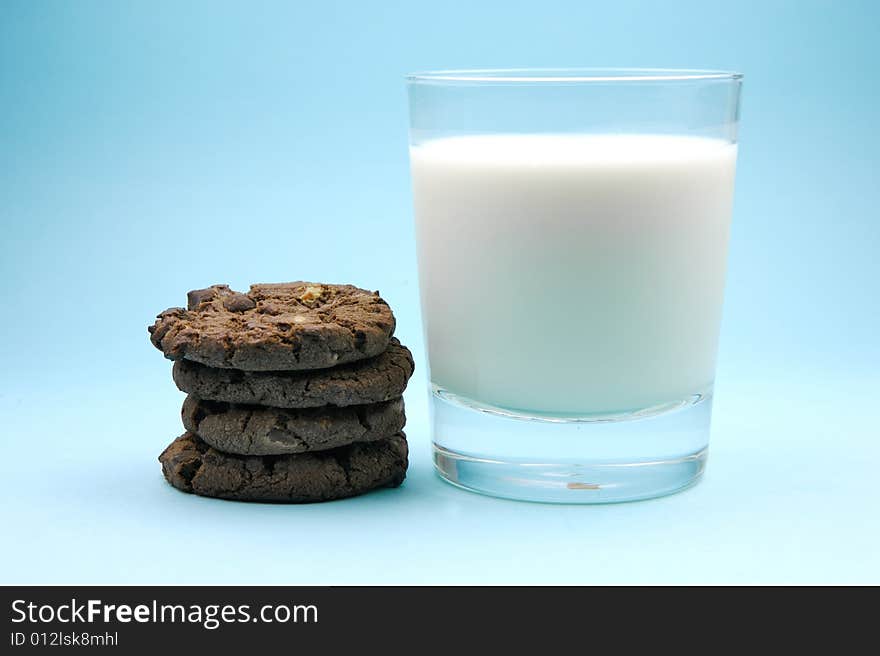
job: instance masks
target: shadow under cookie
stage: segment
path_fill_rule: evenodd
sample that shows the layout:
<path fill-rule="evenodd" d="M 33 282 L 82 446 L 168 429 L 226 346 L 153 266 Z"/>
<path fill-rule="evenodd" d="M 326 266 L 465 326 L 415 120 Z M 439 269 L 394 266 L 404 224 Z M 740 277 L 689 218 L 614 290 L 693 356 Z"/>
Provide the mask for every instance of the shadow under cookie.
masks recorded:
<path fill-rule="evenodd" d="M 188 431 L 173 441 L 159 457 L 166 480 L 178 490 L 203 496 L 235 500 L 295 503 L 319 502 L 355 496 L 382 487 L 397 487 L 405 478 L 408 462 L 408 446 L 402 432 L 374 442 L 353 444 L 328 451 L 281 456 L 240 456 L 221 452 Z"/>
<path fill-rule="evenodd" d="M 208 401 L 189 394 L 184 402 L 181 415 L 186 430 L 197 435 L 208 444 L 226 453 L 242 455 L 284 455 L 327 450 L 358 442 L 370 442 L 383 439 L 400 431 L 406 423 L 403 398 L 380 403 L 339 408 L 329 407 L 302 409 L 289 409 Z"/>

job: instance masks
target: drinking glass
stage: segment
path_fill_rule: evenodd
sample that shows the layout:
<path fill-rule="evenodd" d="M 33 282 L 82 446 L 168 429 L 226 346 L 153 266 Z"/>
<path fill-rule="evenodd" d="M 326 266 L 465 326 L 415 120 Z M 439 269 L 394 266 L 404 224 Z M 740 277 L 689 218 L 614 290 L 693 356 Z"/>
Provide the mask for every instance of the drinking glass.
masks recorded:
<path fill-rule="evenodd" d="M 642 499 L 675 492 L 698 482 L 706 463 L 737 153 L 738 109 L 742 77 L 739 73 L 696 70 L 612 69 L 512 70 L 441 71 L 412 74 L 407 79 L 410 107 L 410 154 L 418 253 L 420 294 L 431 384 L 433 460 L 440 477 L 460 487 L 501 497 L 548 502 L 601 503 Z"/>

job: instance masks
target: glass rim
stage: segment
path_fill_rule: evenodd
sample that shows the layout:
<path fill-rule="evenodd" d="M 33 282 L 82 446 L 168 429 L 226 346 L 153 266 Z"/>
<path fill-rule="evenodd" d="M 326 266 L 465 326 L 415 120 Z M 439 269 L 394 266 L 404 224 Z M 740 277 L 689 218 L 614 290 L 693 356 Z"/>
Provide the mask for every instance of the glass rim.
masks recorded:
<path fill-rule="evenodd" d="M 458 69 L 423 71 L 406 74 L 405 78 L 408 84 L 432 84 L 526 84 L 593 83 L 662 82 L 737 81 L 743 78 L 743 73 L 731 71 L 696 69 L 650 68 L 498 68 L 488 69 Z"/>

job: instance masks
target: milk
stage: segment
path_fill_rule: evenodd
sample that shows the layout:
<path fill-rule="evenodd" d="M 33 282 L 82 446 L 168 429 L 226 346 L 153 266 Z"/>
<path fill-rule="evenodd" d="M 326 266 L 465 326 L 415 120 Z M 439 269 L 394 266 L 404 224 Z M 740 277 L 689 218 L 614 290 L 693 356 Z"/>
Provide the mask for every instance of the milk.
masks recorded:
<path fill-rule="evenodd" d="M 492 135 L 442 138 L 411 147 L 421 298 L 433 385 L 479 403 L 527 413 L 567 416 L 630 412 L 676 402 L 712 388 L 722 303 L 737 147 L 721 140 L 659 135 Z"/>

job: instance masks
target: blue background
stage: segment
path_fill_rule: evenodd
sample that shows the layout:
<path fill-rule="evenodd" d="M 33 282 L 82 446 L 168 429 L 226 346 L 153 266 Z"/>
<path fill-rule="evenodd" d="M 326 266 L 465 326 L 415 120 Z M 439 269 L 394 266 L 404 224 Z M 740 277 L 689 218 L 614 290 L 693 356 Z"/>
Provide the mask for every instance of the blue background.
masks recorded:
<path fill-rule="evenodd" d="M 4 281 L 0 322 L 2 442 L 1 583 L 301 583 L 880 582 L 878 251 L 880 245 L 877 108 L 879 4 L 866 1 L 524 2 L 6 2 L 0 4 L 0 270 Z M 647 502 L 604 507 L 546 506 L 485 498 L 448 487 L 431 473 L 407 157 L 407 119 L 403 75 L 412 70 L 462 67 L 607 65 L 735 69 L 746 73 L 737 192 L 709 471 L 701 485 L 680 495 Z M 163 483 L 156 456 L 180 430 L 178 414 L 182 397 L 170 380 L 170 364 L 148 343 L 146 327 L 159 310 L 183 303 L 186 290 L 222 281 L 235 286 L 292 279 L 350 282 L 380 290 L 396 310 L 400 335 L 422 364 L 407 393 L 412 464 L 405 487 L 338 503 L 298 507 L 226 503 L 180 494 Z"/>

